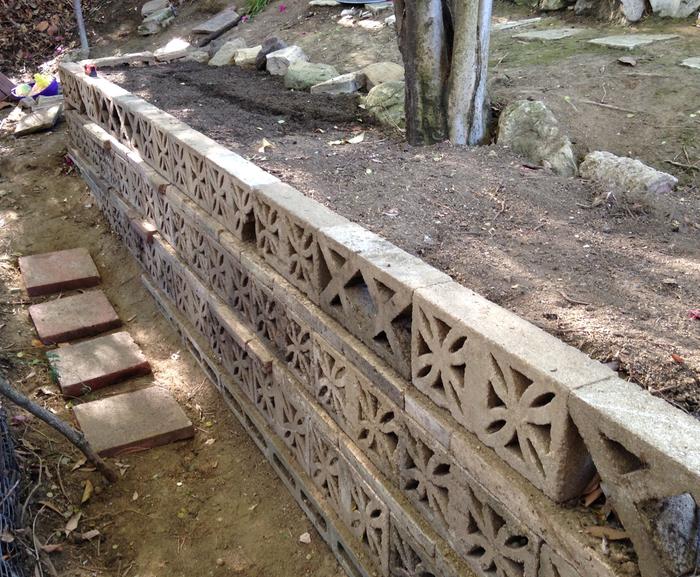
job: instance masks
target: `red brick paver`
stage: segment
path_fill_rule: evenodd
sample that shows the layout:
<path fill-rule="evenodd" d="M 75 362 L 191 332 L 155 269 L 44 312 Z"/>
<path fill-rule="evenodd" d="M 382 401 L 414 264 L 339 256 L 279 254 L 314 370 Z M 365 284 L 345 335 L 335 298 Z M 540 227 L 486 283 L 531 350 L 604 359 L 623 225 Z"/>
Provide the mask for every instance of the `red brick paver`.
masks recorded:
<path fill-rule="evenodd" d="M 119 327 L 122 323 L 117 314 L 105 295 L 100 289 L 84 293 L 29 306 L 29 313 L 35 326 L 41 341 L 45 344 L 53 344 L 74 339 L 91 336 Z"/>
<path fill-rule="evenodd" d="M 153 386 L 142 390 L 126 393 L 76 406 L 73 410 L 80 427 L 87 440 L 95 451 L 102 456 L 113 456 L 121 453 L 128 449 L 146 449 L 176 441 L 194 437 L 194 427 L 177 402 L 168 392 L 158 387 Z"/>
<path fill-rule="evenodd" d="M 150 365 L 138 346 L 127 332 L 118 332 L 47 352 L 47 357 L 64 396 L 77 396 L 120 381 L 132 376 L 149 374 L 151 370 Z"/>
<path fill-rule="evenodd" d="M 83 248 L 72 249 L 23 257 L 19 257 L 19 265 L 29 296 L 38 296 L 66 290 L 91 287 L 100 283 L 100 275 L 87 249 Z"/>

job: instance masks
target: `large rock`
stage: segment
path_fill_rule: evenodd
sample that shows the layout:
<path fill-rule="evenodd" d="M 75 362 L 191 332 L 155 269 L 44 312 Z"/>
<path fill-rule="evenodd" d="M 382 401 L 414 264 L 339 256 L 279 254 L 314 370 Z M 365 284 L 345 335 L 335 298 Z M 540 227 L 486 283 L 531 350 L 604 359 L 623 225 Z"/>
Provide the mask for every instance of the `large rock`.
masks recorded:
<path fill-rule="evenodd" d="M 269 53 L 267 56 L 267 71 L 272 75 L 285 76 L 288 69 L 291 64 L 298 61 L 308 61 L 308 57 L 299 46 L 294 45 Z"/>
<path fill-rule="evenodd" d="M 170 6 L 159 10 L 148 15 L 137 28 L 137 31 L 139 35 L 145 36 L 157 34 L 160 30 L 167 28 L 173 21 L 175 17 L 175 10 Z"/>
<path fill-rule="evenodd" d="M 370 90 L 376 86 L 385 82 L 400 81 L 404 81 L 404 69 L 401 65 L 391 62 L 381 62 L 371 64 L 360 70 L 365 76 L 367 89 Z"/>
<path fill-rule="evenodd" d="M 261 49 L 257 57 L 256 64 L 256 68 L 261 71 L 265 70 L 267 65 L 267 55 L 271 53 L 287 47 L 287 44 L 282 40 L 275 36 L 266 38 L 263 42 Z"/>
<path fill-rule="evenodd" d="M 697 11 L 700 7 L 700 0 L 651 0 L 651 6 L 654 13 L 664 17 L 685 18 Z"/>
<path fill-rule="evenodd" d="M 182 58 L 188 55 L 188 51 L 190 50 L 190 43 L 183 39 L 179 38 L 174 38 L 165 45 L 154 51 L 154 57 L 161 62 L 168 62 Z"/>
<path fill-rule="evenodd" d="M 549 167 L 558 174 L 564 176 L 575 176 L 577 171 L 571 143 L 567 136 L 561 133 L 558 122 L 554 116 L 542 101 L 519 100 L 512 103 L 502 112 L 499 122 L 498 143 L 509 147 L 515 152 L 524 156 L 531 162 Z"/>
<path fill-rule="evenodd" d="M 365 106 L 367 111 L 381 123 L 389 126 L 401 128 L 405 128 L 405 82 L 396 80 L 381 83 L 370 90 L 365 100 Z"/>
<path fill-rule="evenodd" d="M 596 151 L 588 154 L 580 166 L 580 175 L 595 182 L 606 190 L 625 197 L 631 201 L 646 204 L 653 207 L 658 205 L 657 197 L 671 192 L 677 183 L 677 179 L 673 176 L 650 167 L 638 160 L 626 157 L 620 157 L 606 151 Z"/>
<path fill-rule="evenodd" d="M 234 55 L 238 50 L 246 47 L 246 41 L 242 38 L 238 37 L 223 44 L 210 60 L 208 65 L 215 66 L 222 66 L 234 64 Z"/>
<path fill-rule="evenodd" d="M 332 65 L 312 63 L 301 60 L 296 60 L 290 64 L 284 78 L 285 87 L 289 89 L 300 90 L 308 90 L 313 86 L 338 76 L 338 72 Z"/>
<path fill-rule="evenodd" d="M 366 78 L 364 74 L 360 72 L 352 72 L 338 76 L 312 86 L 310 90 L 312 94 L 319 93 L 323 93 L 332 95 L 347 94 L 351 94 L 360 90 L 366 84 Z"/>
<path fill-rule="evenodd" d="M 141 9 L 141 14 L 144 18 L 149 16 L 154 13 L 167 8 L 170 7 L 170 0 L 150 0 L 143 5 Z"/>
<path fill-rule="evenodd" d="M 239 49 L 234 52 L 233 60 L 235 65 L 246 68 L 255 68 L 256 66 L 257 57 L 261 49 L 261 44 L 251 48 L 243 48 Z"/>
<path fill-rule="evenodd" d="M 540 10 L 545 11 L 555 11 L 564 9 L 567 5 L 567 0 L 540 0 L 539 6 Z"/>

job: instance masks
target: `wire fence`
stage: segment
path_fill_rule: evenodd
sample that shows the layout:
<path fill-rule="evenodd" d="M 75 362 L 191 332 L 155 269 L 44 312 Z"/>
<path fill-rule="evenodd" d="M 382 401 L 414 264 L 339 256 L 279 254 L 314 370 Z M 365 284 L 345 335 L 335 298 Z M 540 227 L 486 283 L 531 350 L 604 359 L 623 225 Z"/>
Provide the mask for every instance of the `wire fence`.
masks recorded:
<path fill-rule="evenodd" d="M 15 456 L 13 440 L 10 435 L 7 416 L 4 410 L 0 405 L 0 577 L 21 577 L 18 566 L 15 561 L 18 553 L 12 536 L 18 519 L 18 508 L 21 476 Z"/>

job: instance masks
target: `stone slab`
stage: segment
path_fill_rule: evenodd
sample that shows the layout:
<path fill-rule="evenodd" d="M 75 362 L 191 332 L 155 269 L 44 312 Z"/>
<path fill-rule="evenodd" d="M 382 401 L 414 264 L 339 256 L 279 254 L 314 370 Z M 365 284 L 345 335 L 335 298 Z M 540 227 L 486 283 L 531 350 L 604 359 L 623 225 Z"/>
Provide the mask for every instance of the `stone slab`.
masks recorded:
<path fill-rule="evenodd" d="M 47 357 L 64 396 L 73 397 L 107 386 L 133 376 L 150 374 L 151 369 L 150 364 L 128 332 L 122 331 L 47 352 Z"/>
<path fill-rule="evenodd" d="M 225 30 L 233 26 L 240 17 L 234 7 L 228 7 L 209 19 L 199 24 L 193 28 L 192 32 L 196 34 L 214 34 Z"/>
<path fill-rule="evenodd" d="M 593 39 L 588 41 L 589 43 L 608 47 L 612 48 L 633 49 L 656 42 L 669 40 L 678 38 L 678 35 L 672 34 L 657 35 L 647 34 L 628 34 L 626 35 L 617 35 Z"/>
<path fill-rule="evenodd" d="M 100 455 L 104 457 L 115 456 L 127 450 L 147 449 L 177 441 L 193 438 L 195 428 L 175 399 L 166 390 L 153 386 L 142 390 L 121 394 L 76 406 L 73 410 L 80 427 L 91 447 Z"/>
<path fill-rule="evenodd" d="M 498 22 L 493 25 L 493 31 L 501 31 L 524 26 L 530 25 L 542 20 L 542 17 L 536 17 L 532 18 L 520 20 Z"/>
<path fill-rule="evenodd" d="M 61 291 L 91 287 L 100 283 L 100 275 L 87 249 L 83 248 L 65 250 L 27 256 L 19 258 L 19 265 L 29 296 L 39 296 Z"/>
<path fill-rule="evenodd" d="M 33 112 L 22 117 L 15 127 L 14 136 L 18 137 L 53 128 L 57 121 L 63 109 L 63 103 L 58 103 L 45 108 L 35 109 Z"/>
<path fill-rule="evenodd" d="M 694 57 L 683 60 L 681 63 L 682 66 L 695 69 L 700 71 L 700 57 Z"/>
<path fill-rule="evenodd" d="M 580 33 L 584 29 L 564 28 L 556 28 L 558 29 L 539 30 L 520 33 L 513 36 L 513 38 L 525 40 L 553 41 L 571 37 Z"/>
<path fill-rule="evenodd" d="M 121 326 L 121 321 L 103 291 L 97 290 L 29 306 L 29 314 L 35 326 L 41 341 L 45 344 L 54 344 L 80 338 L 92 336 Z"/>

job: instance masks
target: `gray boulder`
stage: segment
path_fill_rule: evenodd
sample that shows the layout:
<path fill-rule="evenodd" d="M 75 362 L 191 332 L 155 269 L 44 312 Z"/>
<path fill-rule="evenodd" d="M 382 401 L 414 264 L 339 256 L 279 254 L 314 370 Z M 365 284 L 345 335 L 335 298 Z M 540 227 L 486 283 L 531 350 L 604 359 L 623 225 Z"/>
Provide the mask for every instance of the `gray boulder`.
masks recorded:
<path fill-rule="evenodd" d="M 384 82 L 397 81 L 404 81 L 404 69 L 401 65 L 391 62 L 379 62 L 368 65 L 360 71 L 365 75 L 367 89 L 370 90 L 376 86 Z"/>
<path fill-rule="evenodd" d="M 388 81 L 380 84 L 371 89 L 365 100 L 365 105 L 366 109 L 378 122 L 392 127 L 405 128 L 405 83 L 402 81 Z"/>
<path fill-rule="evenodd" d="M 303 60 L 296 60 L 291 63 L 288 68 L 284 78 L 285 88 L 302 91 L 310 89 L 313 86 L 331 79 L 338 76 L 338 72 L 333 66 L 326 64 L 320 64 L 307 62 Z"/>
<path fill-rule="evenodd" d="M 564 9 L 567 5 L 567 0 L 540 0 L 539 8 L 543 11 L 556 11 Z"/>
<path fill-rule="evenodd" d="M 580 175 L 584 178 L 592 180 L 605 189 L 631 201 L 648 205 L 653 207 L 658 205 L 656 198 L 672 191 L 677 183 L 677 179 L 673 176 L 650 167 L 638 160 L 626 157 L 620 157 L 606 151 L 597 151 L 587 154 L 580 166 Z"/>
<path fill-rule="evenodd" d="M 244 39 L 239 37 L 232 40 L 228 41 L 222 45 L 209 61 L 209 65 L 214 66 L 221 66 L 232 65 L 234 62 L 234 56 L 237 51 L 246 47 L 246 43 Z"/>
<path fill-rule="evenodd" d="M 235 65 L 247 68 L 255 68 L 258 55 L 262 46 L 258 45 L 251 48 L 242 48 L 234 52 L 233 60 Z"/>
<path fill-rule="evenodd" d="M 651 6 L 654 13 L 664 17 L 681 18 L 685 18 L 697 11 L 700 7 L 700 0 L 651 0 Z"/>
<path fill-rule="evenodd" d="M 351 94 L 360 90 L 366 84 L 366 78 L 364 74 L 360 72 L 352 72 L 338 76 L 312 86 L 310 90 L 312 94 L 319 93 L 323 93 L 332 95 L 347 94 Z"/>
<path fill-rule="evenodd" d="M 274 52 L 269 53 L 267 56 L 267 71 L 272 75 L 282 76 L 286 75 L 288 69 L 291 64 L 297 61 L 308 61 L 308 57 L 299 46 L 294 45 Z"/>
<path fill-rule="evenodd" d="M 267 65 L 267 55 L 271 53 L 287 47 L 287 44 L 282 40 L 276 36 L 272 36 L 265 39 L 261 45 L 261 49 L 256 59 L 256 68 L 261 71 L 265 70 Z"/>
<path fill-rule="evenodd" d="M 525 157 L 531 162 L 551 168 L 554 172 L 562 176 L 576 176 L 577 170 L 571 143 L 568 137 L 560 131 L 558 121 L 542 101 L 519 100 L 509 104 L 502 113 L 499 121 L 498 144 L 507 146 L 516 153 Z"/>

